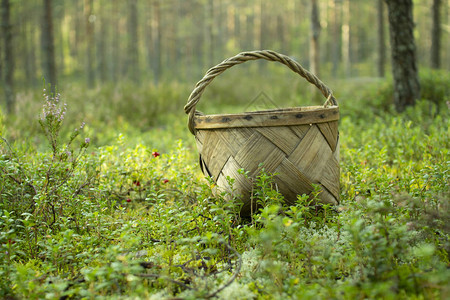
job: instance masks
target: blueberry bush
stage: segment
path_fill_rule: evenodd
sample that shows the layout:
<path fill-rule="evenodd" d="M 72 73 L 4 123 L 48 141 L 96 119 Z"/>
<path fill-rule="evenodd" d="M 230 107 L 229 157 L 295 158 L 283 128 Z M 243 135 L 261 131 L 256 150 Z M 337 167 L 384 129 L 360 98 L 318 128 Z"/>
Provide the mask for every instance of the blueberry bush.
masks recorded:
<path fill-rule="evenodd" d="M 97 91 L 96 101 L 109 101 L 116 98 L 129 98 L 136 116 L 125 106 L 118 107 L 123 113 L 105 111 L 96 116 L 75 105 L 70 93 L 66 94 L 69 105 L 64 104 L 60 95 L 44 95 L 41 112 L 27 133 L 24 117 L 1 116 L 0 124 L 0 297 L 12 299 L 128 299 L 371 299 L 445 299 L 450 297 L 450 229 L 449 225 L 450 143 L 449 82 L 439 77 L 431 99 L 424 99 L 401 115 L 394 114 L 386 102 L 387 84 L 367 87 L 362 96 L 366 101 L 348 96 L 341 103 L 340 135 L 341 141 L 341 202 L 339 206 L 310 205 L 318 194 L 299 195 L 297 204 L 286 206 L 270 182 L 273 174 L 261 173 L 255 182 L 254 196 L 262 207 L 250 217 L 244 218 L 239 215 L 240 199 L 229 200 L 226 194 L 213 193 L 215 184 L 203 177 L 198 167 L 195 146 L 180 114 L 170 112 L 177 102 L 182 108 L 182 101 L 145 103 L 148 93 L 160 99 L 179 95 L 169 86 L 150 92 L 130 89 Z M 139 125 L 149 113 L 154 118 L 150 127 Z M 102 119 L 109 114 L 114 116 L 115 124 Z M 147 107 L 143 114 L 138 110 L 141 105 Z"/>

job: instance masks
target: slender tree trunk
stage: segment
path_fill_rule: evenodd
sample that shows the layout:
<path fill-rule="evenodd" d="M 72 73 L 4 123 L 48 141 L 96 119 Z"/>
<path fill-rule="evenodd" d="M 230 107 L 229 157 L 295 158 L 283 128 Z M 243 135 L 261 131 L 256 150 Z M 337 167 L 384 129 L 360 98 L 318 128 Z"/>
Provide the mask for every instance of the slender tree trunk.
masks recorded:
<path fill-rule="evenodd" d="M 203 74 L 203 70 L 205 61 L 204 56 L 205 58 L 205 37 L 202 29 L 200 32 L 196 32 L 192 37 L 193 45 L 193 66 L 194 76 L 197 77 L 201 77 Z M 205 17 L 203 16 L 204 17 L 199 20 L 198 21 L 197 25 L 201 28 L 205 27 Z"/>
<path fill-rule="evenodd" d="M 154 41 L 153 34 L 153 26 L 152 28 L 153 22 L 153 4 L 150 2 L 146 2 L 145 19 L 145 32 L 144 37 L 145 35 L 146 55 L 146 74 L 151 73 L 150 70 L 152 70 L 153 66 L 153 56 L 154 48 L 153 39 Z M 182 5 L 181 3 L 180 6 Z"/>
<path fill-rule="evenodd" d="M 153 64 L 154 64 L 153 68 L 154 80 L 155 84 L 158 84 L 161 76 L 161 26 L 160 19 L 161 17 L 160 4 L 159 0 L 153 1 L 153 8 L 154 16 L 153 25 L 154 35 L 153 33 L 154 41 L 154 45 Z"/>
<path fill-rule="evenodd" d="M 234 14 L 234 36 L 235 44 L 237 49 L 242 49 L 243 44 L 242 46 L 241 33 L 242 29 L 241 26 L 241 17 L 242 15 L 238 12 L 235 11 Z"/>
<path fill-rule="evenodd" d="M 179 77 L 182 82 L 187 80 L 192 79 L 191 75 L 191 66 L 188 62 L 190 57 L 190 47 L 182 33 L 178 36 L 180 48 L 178 48 L 179 58 Z M 180 15 L 184 18 L 189 15 L 189 7 L 183 0 L 183 5 L 180 5 L 180 10 L 179 8 Z M 207 63 L 206 58 L 205 56 L 204 60 L 205 66 Z M 206 55 L 210 55 L 209 51 L 205 51 Z M 183 33 L 182 25 L 179 30 Z M 205 47 L 208 45 L 205 43 Z"/>
<path fill-rule="evenodd" d="M 351 73 L 350 46 L 350 0 L 343 0 L 342 19 L 342 58 L 344 67 L 345 75 L 350 78 Z"/>
<path fill-rule="evenodd" d="M 75 1 L 74 4 L 74 8 L 75 12 L 71 17 L 71 25 L 72 27 L 70 31 L 70 54 L 73 59 L 78 60 L 78 52 L 81 33 L 81 21 L 82 17 L 80 17 L 83 12 L 80 6 L 80 1 Z"/>
<path fill-rule="evenodd" d="M 23 51 L 21 55 L 23 59 L 24 66 L 23 67 L 27 84 L 28 85 L 24 88 L 27 88 L 31 86 L 34 79 L 32 75 L 31 69 L 31 65 L 29 52 L 31 47 L 30 46 L 27 27 L 28 27 L 28 20 L 24 18 L 20 21 L 20 25 L 21 29 L 20 28 L 21 37 L 23 45 Z M 28 11 L 24 10 L 23 9 L 22 14 L 26 15 Z"/>
<path fill-rule="evenodd" d="M 352 61 L 354 65 L 358 65 L 366 59 L 367 53 L 366 47 L 364 45 L 366 44 L 365 40 L 367 35 L 366 29 L 361 26 L 355 26 L 352 37 L 352 42 L 353 50 Z M 360 16 L 364 11 L 360 5 L 352 5 L 352 15 Z M 358 77 L 360 74 L 359 68 L 355 68 L 353 71 L 353 76 Z"/>
<path fill-rule="evenodd" d="M 42 26 L 42 32 L 41 37 L 43 60 L 43 72 L 46 82 L 51 84 L 51 92 L 54 93 L 57 82 L 57 77 L 55 57 L 54 40 L 53 20 L 52 13 L 52 0 L 44 0 L 44 6 Z"/>
<path fill-rule="evenodd" d="M 84 9 L 86 29 L 86 64 L 87 82 L 87 86 L 92 89 L 95 85 L 95 73 L 94 58 L 95 54 L 94 49 L 95 49 L 94 38 L 94 27 L 95 17 L 93 14 L 93 0 L 85 0 L 84 5 L 85 3 Z"/>
<path fill-rule="evenodd" d="M 226 55 L 227 32 L 227 24 L 226 20 L 227 12 L 227 6 L 226 4 L 227 0 L 216 0 L 216 7 L 215 5 L 216 12 L 215 26 L 217 31 L 216 40 L 216 46 L 218 50 L 217 53 L 221 61 Z"/>
<path fill-rule="evenodd" d="M 140 75 L 138 61 L 138 21 L 137 4 L 138 6 L 137 0 L 128 0 L 129 15 L 128 16 L 128 36 L 129 34 L 127 49 L 127 57 L 128 62 L 126 65 L 126 72 L 131 80 L 138 83 Z"/>
<path fill-rule="evenodd" d="M 64 73 L 65 66 L 64 45 L 64 34 L 62 26 L 56 26 L 56 33 L 57 37 L 56 38 L 58 42 L 56 45 L 57 45 L 57 64 L 58 68 L 57 73 L 62 74 Z M 56 18 L 58 23 L 63 23 L 61 22 L 64 18 L 65 13 L 64 9 L 64 5 L 59 6 L 59 11 L 57 14 Z"/>
<path fill-rule="evenodd" d="M 112 45 L 111 54 L 111 59 L 110 61 L 112 73 L 112 81 L 117 82 L 120 78 L 121 65 L 120 60 L 120 45 L 119 41 L 120 37 L 120 30 L 119 23 L 120 17 L 119 0 L 113 0 L 112 4 L 112 8 L 113 12 L 112 11 L 114 22 L 113 20 L 112 36 L 111 47 Z"/>
<path fill-rule="evenodd" d="M 226 10 L 226 19 L 227 37 L 227 41 L 226 45 L 231 45 L 231 49 L 235 50 L 237 43 L 236 37 L 235 16 L 236 14 L 234 6 L 229 6 Z"/>
<path fill-rule="evenodd" d="M 310 68 L 311 72 L 317 76 L 320 76 L 319 68 L 320 56 L 319 39 L 321 28 L 320 23 L 319 12 L 319 8 L 317 4 L 317 0 L 311 0 L 311 27 L 310 50 Z"/>
<path fill-rule="evenodd" d="M 204 35 L 205 33 L 205 44 L 207 48 L 206 51 L 206 61 L 205 65 L 207 68 L 212 67 L 215 61 L 214 60 L 215 55 L 214 46 L 215 41 L 214 30 L 214 0 L 209 0 L 206 5 L 205 8 L 205 20 L 206 22 Z"/>
<path fill-rule="evenodd" d="M 173 57 L 171 65 L 172 75 L 173 80 L 177 81 L 181 79 L 182 71 L 182 67 L 180 63 L 181 53 L 181 48 L 184 42 L 180 38 L 181 32 L 180 28 L 180 24 L 181 16 L 183 15 L 183 11 L 181 5 L 177 5 L 174 11 L 174 20 L 173 25 L 174 29 L 173 30 L 174 34 L 173 49 L 174 47 L 173 53 Z M 202 32 L 201 29 L 199 34 L 203 34 L 203 30 Z"/>
<path fill-rule="evenodd" d="M 207 65 L 208 67 L 212 67 L 215 62 L 215 49 L 214 45 L 215 43 L 214 26 L 213 22 L 214 22 L 215 11 L 214 6 L 214 0 L 209 0 L 208 3 L 208 14 L 207 18 L 208 22 L 207 28 L 208 26 L 208 36 L 209 44 L 208 42 L 209 47 L 208 52 L 208 61 Z"/>
<path fill-rule="evenodd" d="M 322 19 L 326 19 L 326 27 L 321 28 L 321 31 L 325 31 L 324 40 L 321 45 L 323 45 L 320 50 L 320 62 L 331 62 L 332 46 L 333 27 L 332 24 L 332 13 L 330 13 L 331 8 L 334 0 L 329 0 L 327 1 L 317 1 L 317 6 L 318 4 L 320 14 L 322 15 Z M 299 35 L 300 33 L 295 34 Z"/>
<path fill-rule="evenodd" d="M 254 18 L 255 18 L 253 14 L 247 14 L 246 17 L 246 30 L 245 49 L 248 50 L 253 50 L 254 46 L 254 25 L 255 23 Z"/>
<path fill-rule="evenodd" d="M 377 22 L 378 36 L 377 34 L 378 42 L 378 47 L 377 68 L 378 76 L 380 77 L 384 77 L 385 75 L 386 47 L 385 42 L 384 11 L 384 7 L 383 0 L 376 0 L 378 1 L 377 12 L 378 10 L 377 18 Z"/>
<path fill-rule="evenodd" d="M 282 15 L 278 15 L 277 18 L 277 36 L 280 42 L 280 46 L 279 47 L 281 52 L 283 53 L 287 53 L 286 39 L 285 32 L 285 23 Z"/>
<path fill-rule="evenodd" d="M 34 29 L 34 25 L 31 21 L 26 24 L 27 37 L 29 46 L 27 56 L 28 56 L 27 61 L 28 66 L 29 64 L 29 80 L 30 86 L 35 87 L 37 83 L 38 83 L 36 73 L 37 75 L 36 49 L 35 45 L 39 44 L 36 40 L 36 32 Z"/>
<path fill-rule="evenodd" d="M 265 11 L 266 9 L 266 2 L 263 0 L 259 0 L 259 26 L 258 30 L 259 30 L 258 34 L 259 40 L 259 49 L 262 50 L 267 48 L 267 43 L 266 39 L 267 35 L 266 28 L 267 30 L 266 22 L 268 22 Z M 257 62 L 259 72 L 263 72 L 266 66 L 265 62 L 261 60 Z"/>
<path fill-rule="evenodd" d="M 259 49 L 263 50 L 267 47 L 266 38 L 266 21 L 267 23 L 265 8 L 265 2 L 264 0 L 260 0 L 259 7 Z"/>
<path fill-rule="evenodd" d="M 6 104 L 8 113 L 12 113 L 14 106 L 14 61 L 12 39 L 12 25 L 10 19 L 11 8 L 9 0 L 2 0 L 2 27 L 2 31 L 4 46 L 4 87 Z"/>
<path fill-rule="evenodd" d="M 440 58 L 441 32 L 441 27 L 440 23 L 441 21 L 440 14 L 441 0 L 434 0 L 432 8 L 432 18 L 433 26 L 432 24 L 431 45 L 431 67 L 435 69 L 441 68 L 440 67 L 441 62 Z"/>
<path fill-rule="evenodd" d="M 98 28 L 96 36 L 97 44 L 97 71 L 101 82 L 105 83 L 108 79 L 107 70 L 107 65 L 106 58 L 108 57 L 107 52 L 106 46 L 106 42 L 108 35 L 108 31 L 109 25 L 107 21 L 106 13 L 101 10 L 99 17 L 99 21 L 97 21 L 98 26 L 96 27 Z"/>
<path fill-rule="evenodd" d="M 341 0 L 334 0 L 333 23 L 333 32 L 332 55 L 332 72 L 333 76 L 337 77 L 338 68 L 339 70 L 341 43 L 341 31 L 342 27 L 341 20 Z"/>
<path fill-rule="evenodd" d="M 413 32 L 414 25 L 413 16 L 413 5 L 412 0 L 385 0 L 387 4 L 388 9 L 391 49 L 391 55 L 394 84 L 394 103 L 397 111 L 400 112 L 404 111 L 406 107 L 414 105 L 416 100 L 420 97 L 420 86 L 418 76 L 418 72 L 416 64 L 416 49 Z"/>

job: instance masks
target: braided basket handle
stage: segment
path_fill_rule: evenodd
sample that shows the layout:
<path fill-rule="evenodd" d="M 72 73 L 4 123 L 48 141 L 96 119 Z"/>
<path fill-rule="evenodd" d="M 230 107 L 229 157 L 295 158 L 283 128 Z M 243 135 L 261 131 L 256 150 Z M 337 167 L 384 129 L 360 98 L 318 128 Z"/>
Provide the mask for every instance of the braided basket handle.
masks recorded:
<path fill-rule="evenodd" d="M 194 121 L 195 115 L 202 115 L 195 108 L 206 87 L 214 78 L 222 73 L 227 69 L 231 67 L 251 60 L 264 59 L 270 61 L 276 61 L 282 63 L 317 87 L 327 99 L 324 104 L 324 107 L 328 107 L 330 104 L 336 106 L 338 105 L 337 101 L 333 95 L 331 89 L 327 87 L 324 83 L 313 74 L 309 72 L 293 59 L 285 55 L 269 50 L 260 50 L 256 51 L 242 52 L 233 57 L 227 59 L 214 67 L 210 68 L 201 80 L 196 85 L 189 97 L 188 101 L 184 108 L 185 112 L 189 115 L 188 127 L 192 134 L 195 134 Z"/>

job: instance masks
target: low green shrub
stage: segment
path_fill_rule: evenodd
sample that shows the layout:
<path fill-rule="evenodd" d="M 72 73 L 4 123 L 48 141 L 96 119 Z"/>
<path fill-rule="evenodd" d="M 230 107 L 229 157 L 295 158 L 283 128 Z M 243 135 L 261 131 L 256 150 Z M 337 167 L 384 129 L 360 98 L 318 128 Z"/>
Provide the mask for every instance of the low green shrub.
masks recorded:
<path fill-rule="evenodd" d="M 372 298 L 401 299 L 446 298 L 449 293 L 450 270 L 449 209 L 449 109 L 433 111 L 433 119 L 423 110 L 430 103 L 421 102 L 401 115 L 383 114 L 354 102 L 355 111 L 344 111 L 340 122 L 341 202 L 340 206 L 312 205 L 319 190 L 309 195 L 300 195 L 295 205 L 286 205 L 271 181 L 273 175 L 262 172 L 255 180 L 253 196 L 260 206 L 251 218 L 239 217 L 240 199 L 231 199 L 227 193 L 214 192 L 214 183 L 204 178 L 197 167 L 197 152 L 184 124 L 177 114 L 168 116 L 165 124 L 151 129 L 141 138 L 141 131 L 105 124 L 103 142 L 98 148 L 93 145 L 96 125 L 86 125 L 82 131 L 65 117 L 63 104 L 49 96 L 40 119 L 42 135 L 28 143 L 9 142 L 11 122 L 7 120 L 0 149 L 0 296 L 31 299 L 82 298 L 134 298 L 155 299 L 176 297 L 186 299 L 212 298 L 227 299 L 327 299 Z"/>
<path fill-rule="evenodd" d="M 391 77 L 374 82 L 361 83 L 354 87 L 351 94 L 343 93 L 343 102 L 340 102 L 341 112 L 345 115 L 351 116 L 356 120 L 364 122 L 375 115 L 381 117 L 387 114 L 396 114 L 393 103 L 393 81 Z M 450 99 L 450 75 L 448 71 L 440 70 L 420 70 L 419 77 L 421 88 L 421 100 L 417 101 L 420 108 L 421 115 L 426 118 L 434 118 L 441 112 L 445 113 L 448 109 L 447 103 Z M 349 96 L 354 101 L 346 101 Z M 368 87 L 360 89 L 362 84 Z"/>

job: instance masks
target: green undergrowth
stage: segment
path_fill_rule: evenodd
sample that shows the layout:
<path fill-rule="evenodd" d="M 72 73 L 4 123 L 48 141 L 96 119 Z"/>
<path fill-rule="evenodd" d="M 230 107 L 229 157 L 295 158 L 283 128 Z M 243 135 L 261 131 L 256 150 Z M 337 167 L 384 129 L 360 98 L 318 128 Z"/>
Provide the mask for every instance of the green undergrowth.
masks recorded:
<path fill-rule="evenodd" d="M 194 142 L 186 127 L 181 91 L 167 86 L 160 91 L 122 90 L 119 97 L 105 91 L 45 97 L 44 108 L 41 100 L 35 111 L 0 122 L 2 137 L 0 144 L 0 297 L 12 299 L 85 299 L 96 298 L 119 299 L 369 299 L 445 299 L 449 297 L 450 265 L 449 214 L 450 125 L 449 110 L 442 100 L 435 102 L 425 99 L 399 116 L 377 104 L 385 100 L 372 85 L 363 91 L 376 108 L 368 109 L 359 96 L 342 102 L 340 123 L 341 203 L 337 206 L 311 206 L 317 194 L 299 195 L 297 203 L 287 207 L 271 184 L 271 174 L 261 173 L 255 184 L 254 197 L 263 206 L 252 218 L 239 217 L 240 199 L 229 200 L 225 193 L 213 193 L 214 183 L 205 179 L 199 170 Z M 154 94 L 163 110 L 140 111 L 139 100 Z M 36 125 L 27 133 L 14 127 L 33 115 Z M 167 98 L 178 98 L 170 106 L 182 113 L 165 113 Z M 118 105 L 126 93 L 129 97 L 128 103 L 137 101 L 132 108 Z M 116 106 L 98 108 L 96 102 L 103 103 L 108 97 Z M 83 97 L 95 100 L 80 108 Z M 133 120 L 133 111 L 140 119 L 149 114 L 147 120 Z"/>

